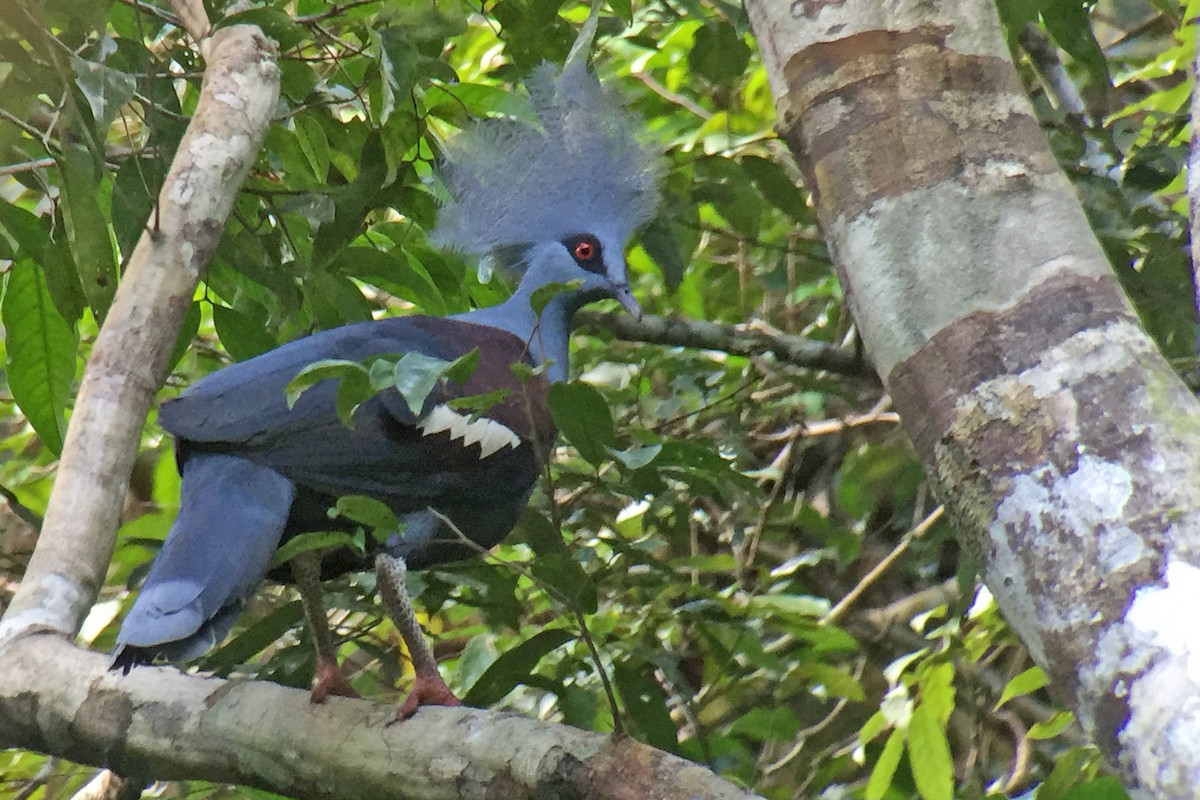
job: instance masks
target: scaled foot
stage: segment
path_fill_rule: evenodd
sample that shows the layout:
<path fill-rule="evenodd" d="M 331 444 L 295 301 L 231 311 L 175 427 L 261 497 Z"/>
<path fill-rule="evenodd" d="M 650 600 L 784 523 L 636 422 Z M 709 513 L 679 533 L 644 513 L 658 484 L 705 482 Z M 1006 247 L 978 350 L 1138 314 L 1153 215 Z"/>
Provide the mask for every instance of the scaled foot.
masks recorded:
<path fill-rule="evenodd" d="M 433 705 L 450 706 L 463 706 L 462 702 L 440 677 L 425 677 L 417 676 L 414 680 L 413 688 L 398 709 L 396 720 L 401 721 L 411 718 L 421 706 Z"/>
<path fill-rule="evenodd" d="M 310 702 L 314 704 L 321 704 L 331 695 L 335 695 L 353 698 L 361 698 L 360 694 L 353 688 L 336 662 L 324 659 L 318 659 L 314 683 L 310 695 Z"/>

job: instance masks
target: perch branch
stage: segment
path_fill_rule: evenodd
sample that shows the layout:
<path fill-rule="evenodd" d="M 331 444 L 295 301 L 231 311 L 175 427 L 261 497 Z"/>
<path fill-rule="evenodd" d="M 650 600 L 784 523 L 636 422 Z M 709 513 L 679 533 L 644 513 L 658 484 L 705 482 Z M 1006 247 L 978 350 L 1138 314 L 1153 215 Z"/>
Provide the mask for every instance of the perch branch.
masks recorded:
<path fill-rule="evenodd" d="M 251 786 L 297 798 L 335 797 L 354 800 L 550 797 L 625 800 L 683 800 L 700 796 L 709 800 L 749 800 L 753 797 L 705 768 L 624 737 L 609 736 L 512 714 L 464 708 L 423 707 L 413 720 L 394 724 L 395 707 L 334 696 L 318 707 L 309 703 L 309 692 L 264 682 L 240 682 L 184 674 L 172 668 L 142 667 L 125 676 L 108 670 L 106 656 L 78 649 L 55 635 L 30 635 L 11 643 L 0 679 L 0 747 L 22 747 L 55 752 L 80 763 L 102 765 L 126 774 L 152 774 L 161 779 L 192 778 Z"/>
<path fill-rule="evenodd" d="M 655 344 L 714 350 L 745 356 L 769 354 L 783 362 L 810 369 L 822 370 L 878 382 L 878 378 L 871 365 L 849 349 L 792 335 L 751 330 L 744 326 L 722 325 L 706 321 L 673 319 L 651 315 L 635 320 L 629 316 L 582 311 L 577 314 L 576 321 L 580 327 L 594 332 L 608 330 L 623 340 Z"/>

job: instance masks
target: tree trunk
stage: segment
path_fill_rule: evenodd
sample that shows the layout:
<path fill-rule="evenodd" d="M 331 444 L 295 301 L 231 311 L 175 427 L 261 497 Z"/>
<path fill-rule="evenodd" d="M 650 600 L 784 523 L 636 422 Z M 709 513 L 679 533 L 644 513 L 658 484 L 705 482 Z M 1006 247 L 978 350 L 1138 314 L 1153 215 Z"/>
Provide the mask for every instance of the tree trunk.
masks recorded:
<path fill-rule="evenodd" d="M 1200 408 L 1139 324 L 1046 141 L 1018 79 L 993 6 L 985 0 L 882 4 L 869 0 L 773 2 L 747 2 L 770 76 L 782 133 L 801 165 L 864 343 L 969 550 L 981 559 L 984 581 L 1034 657 L 1137 797 L 1200 797 L 1200 631 L 1188 616 L 1200 602 Z"/>

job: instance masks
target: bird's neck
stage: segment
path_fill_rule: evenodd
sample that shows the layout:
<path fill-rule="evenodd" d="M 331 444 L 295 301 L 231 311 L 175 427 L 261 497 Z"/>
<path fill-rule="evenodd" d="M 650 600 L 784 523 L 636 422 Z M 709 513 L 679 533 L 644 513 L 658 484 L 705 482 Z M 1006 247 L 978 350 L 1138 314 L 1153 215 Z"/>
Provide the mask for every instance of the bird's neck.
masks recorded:
<path fill-rule="evenodd" d="M 538 315 L 531 304 L 532 296 L 539 287 L 523 280 L 510 299 L 499 305 L 457 316 L 462 320 L 498 328 L 513 334 L 527 342 L 535 362 L 539 364 L 549 363 L 545 374 L 553 382 L 565 381 L 568 376 L 569 341 L 572 320 L 576 311 L 592 299 L 584 291 L 565 291 L 554 296 Z"/>

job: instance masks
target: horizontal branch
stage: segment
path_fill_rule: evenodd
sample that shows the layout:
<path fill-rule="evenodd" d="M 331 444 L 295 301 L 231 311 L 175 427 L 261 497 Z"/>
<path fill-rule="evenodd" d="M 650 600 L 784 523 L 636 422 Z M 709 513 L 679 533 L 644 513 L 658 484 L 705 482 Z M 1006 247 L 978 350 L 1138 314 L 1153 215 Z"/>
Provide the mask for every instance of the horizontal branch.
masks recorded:
<path fill-rule="evenodd" d="M 781 361 L 800 367 L 831 372 L 879 382 L 872 365 L 852 350 L 790 334 L 773 333 L 697 320 L 682 320 L 650 315 L 637 320 L 625 315 L 582 311 L 577 314 L 576 323 L 582 328 L 593 331 L 607 330 L 624 340 L 654 344 L 714 350 L 745 356 L 769 354 Z"/>
<path fill-rule="evenodd" d="M 0 677 L 0 746 L 32 749 L 127 774 L 166 779 L 188 778 L 241 784 L 300 798 L 443 800 L 472 797 L 513 798 L 541 797 L 627 800 L 705 798 L 709 800 L 747 800 L 753 797 L 703 767 L 623 737 L 614 737 L 507 713 L 471 709 L 426 707 L 410 720 L 394 723 L 395 707 L 333 696 L 320 706 L 309 704 L 309 692 L 265 682 L 227 680 L 184 674 L 172 668 L 141 667 L 124 676 L 107 670 L 107 657 L 78 648 L 51 634 L 36 634 L 14 641 L 6 650 Z"/>

